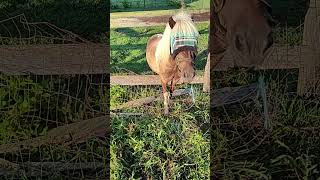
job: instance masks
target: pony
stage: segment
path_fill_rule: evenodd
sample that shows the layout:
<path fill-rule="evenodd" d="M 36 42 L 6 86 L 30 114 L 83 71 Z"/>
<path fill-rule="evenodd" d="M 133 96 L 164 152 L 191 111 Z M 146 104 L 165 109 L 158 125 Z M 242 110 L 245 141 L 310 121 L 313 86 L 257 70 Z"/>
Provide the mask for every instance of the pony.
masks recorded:
<path fill-rule="evenodd" d="M 271 5 L 270 0 L 211 0 L 210 25 L 209 47 L 210 59 L 210 68 L 211 70 L 222 60 L 227 49 L 229 49 L 235 60 L 235 65 L 240 64 L 240 60 L 243 66 L 252 68 L 252 67 L 261 65 L 270 52 L 271 48 L 270 48 L 273 44 L 273 39 L 272 26 L 274 25 L 274 21 L 271 16 Z M 207 63 L 208 66 L 209 61 Z"/>
<path fill-rule="evenodd" d="M 188 13 L 182 10 L 175 15 L 170 17 L 163 34 L 156 34 L 149 38 L 146 49 L 146 56 L 147 62 L 152 71 L 159 75 L 161 83 L 164 100 L 164 113 L 167 114 L 169 113 L 170 96 L 171 98 L 174 88 L 177 83 L 190 83 L 195 76 L 195 60 L 198 53 L 197 48 L 199 33 L 193 21 L 192 17 Z M 167 86 L 170 82 L 170 88 L 168 93 L 167 91 Z"/>

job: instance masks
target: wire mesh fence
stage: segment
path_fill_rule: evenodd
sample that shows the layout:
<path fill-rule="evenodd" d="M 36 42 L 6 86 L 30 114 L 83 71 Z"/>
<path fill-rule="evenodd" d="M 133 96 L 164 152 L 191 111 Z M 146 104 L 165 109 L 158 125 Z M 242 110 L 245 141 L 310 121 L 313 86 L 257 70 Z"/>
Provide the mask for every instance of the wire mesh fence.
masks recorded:
<path fill-rule="evenodd" d="M 83 66 L 94 67 L 95 61 L 101 59 L 107 63 L 107 52 L 97 54 L 89 48 L 93 43 L 73 33 L 46 22 L 28 22 L 24 14 L 0 21 L 0 38 L 2 54 L 0 63 L 2 67 L 0 78 L 0 176 L 6 178 L 33 178 L 41 179 L 45 178 L 82 179 L 102 179 L 109 176 L 109 152 L 107 140 L 108 128 L 108 112 L 109 102 L 108 85 L 109 77 L 106 66 L 99 73 L 91 73 L 95 71 L 80 71 Z M 46 69 L 52 65 L 52 61 L 56 61 L 55 69 Z M 68 49 L 55 49 L 54 46 L 70 47 Z M 79 50 L 75 50 L 78 45 L 84 46 Z M 62 51 L 67 51 L 68 55 L 64 56 Z M 70 60 L 76 56 L 81 59 Z M 65 73 L 61 73 L 61 69 L 66 69 Z M 44 69 L 38 72 L 37 69 Z"/>
<path fill-rule="evenodd" d="M 294 11 L 301 13 L 291 14 L 294 9 L 288 9 L 288 6 L 283 6 L 283 14 L 277 18 L 277 24 L 274 29 L 274 38 L 275 42 L 273 54 L 273 58 L 265 58 L 265 68 L 254 71 L 243 68 L 232 68 L 227 71 L 216 71 L 211 74 L 211 82 L 214 90 L 226 87 L 234 87 L 252 84 L 257 82 L 259 76 L 263 76 L 267 85 L 267 95 L 269 114 L 273 128 L 271 132 L 263 128 L 262 104 L 257 103 L 253 98 L 223 106 L 211 108 L 212 139 L 211 152 L 211 173 L 213 178 L 237 179 L 246 178 L 278 179 L 289 178 L 316 178 L 320 176 L 317 164 L 319 160 L 319 115 L 320 110 L 318 85 L 313 81 L 319 81 L 319 77 L 316 72 L 319 65 L 316 60 L 309 61 L 313 58 L 319 60 L 320 55 L 314 45 L 319 39 L 315 33 L 320 27 L 319 14 L 313 14 L 317 8 L 314 1 L 310 1 L 310 8 L 296 6 Z M 311 85 L 301 94 L 299 90 L 300 85 L 311 81 Z M 273 3 L 273 10 L 279 8 L 280 1 Z M 299 4 L 298 1 L 289 1 L 285 4 Z M 311 171 L 305 170 L 303 164 L 308 164 Z"/>

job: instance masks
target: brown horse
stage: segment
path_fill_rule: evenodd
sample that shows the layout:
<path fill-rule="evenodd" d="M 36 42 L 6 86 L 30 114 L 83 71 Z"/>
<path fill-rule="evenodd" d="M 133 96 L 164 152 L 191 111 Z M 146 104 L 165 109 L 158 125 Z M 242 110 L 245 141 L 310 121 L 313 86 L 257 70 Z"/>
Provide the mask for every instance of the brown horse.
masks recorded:
<path fill-rule="evenodd" d="M 197 53 L 197 39 L 199 35 L 198 31 L 192 19 L 188 13 L 182 11 L 174 16 L 170 17 L 163 34 L 157 34 L 152 36 L 148 41 L 146 51 L 146 57 L 149 67 L 156 73 L 160 76 L 160 77 L 164 99 L 164 104 L 165 114 L 168 114 L 169 112 L 170 97 L 174 90 L 175 85 L 179 82 L 184 83 L 190 83 L 193 79 L 195 75 L 195 68 L 194 63 Z M 170 81 L 170 95 L 167 91 L 167 85 Z"/>
<path fill-rule="evenodd" d="M 229 49 L 235 60 L 235 66 L 240 64 L 246 67 L 251 67 L 258 66 L 263 63 L 264 60 L 270 52 L 270 48 L 273 44 L 272 26 L 274 21 L 271 16 L 271 9 L 270 0 L 211 0 L 210 27 L 209 45 L 210 61 L 207 62 L 206 69 L 206 76 L 209 77 L 209 66 L 211 70 L 222 60 L 227 49 Z M 207 78 L 207 83 L 211 80 Z"/>

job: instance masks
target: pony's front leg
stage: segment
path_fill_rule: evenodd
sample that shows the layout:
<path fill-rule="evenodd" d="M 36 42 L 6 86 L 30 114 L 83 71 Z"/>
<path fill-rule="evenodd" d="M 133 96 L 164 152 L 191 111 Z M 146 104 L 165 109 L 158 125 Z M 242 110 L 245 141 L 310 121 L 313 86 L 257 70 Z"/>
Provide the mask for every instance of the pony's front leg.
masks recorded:
<path fill-rule="evenodd" d="M 169 114 L 169 110 L 170 98 L 170 94 L 171 93 L 167 92 L 167 86 L 166 88 L 167 83 L 166 83 L 162 81 L 161 81 L 163 93 L 164 99 L 164 114 L 167 115 Z"/>
<path fill-rule="evenodd" d="M 170 97 L 174 96 L 173 95 L 173 91 L 174 93 L 176 83 L 180 80 L 179 79 L 176 75 L 172 80 L 171 82 L 170 89 Z"/>

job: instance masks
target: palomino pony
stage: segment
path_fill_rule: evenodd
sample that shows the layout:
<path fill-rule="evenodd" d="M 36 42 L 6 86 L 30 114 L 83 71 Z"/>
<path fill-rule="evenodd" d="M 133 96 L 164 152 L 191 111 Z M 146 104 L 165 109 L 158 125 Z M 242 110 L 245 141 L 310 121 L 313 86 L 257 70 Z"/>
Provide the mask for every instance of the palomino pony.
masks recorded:
<path fill-rule="evenodd" d="M 152 36 L 148 41 L 146 51 L 146 57 L 149 67 L 156 73 L 160 76 L 160 77 L 164 99 L 164 108 L 165 114 L 169 113 L 170 96 L 171 96 L 174 90 L 175 85 L 179 82 L 184 83 L 190 83 L 193 79 L 195 75 L 195 68 L 194 63 L 197 53 L 197 39 L 199 35 L 198 31 L 191 17 L 188 13 L 182 11 L 174 16 L 170 17 L 163 34 L 157 34 Z M 167 85 L 170 81 L 170 95 L 167 91 Z"/>
<path fill-rule="evenodd" d="M 272 26 L 274 22 L 271 16 L 271 7 L 270 0 L 211 0 L 210 27 L 209 45 L 210 61 L 210 66 L 208 60 L 206 67 L 206 73 L 209 73 L 209 66 L 212 71 L 216 65 L 222 60 L 227 49 L 230 51 L 234 58 L 236 65 L 240 64 L 246 67 L 251 67 L 258 66 L 263 63 L 264 60 L 270 52 L 270 48 L 273 44 Z"/>

